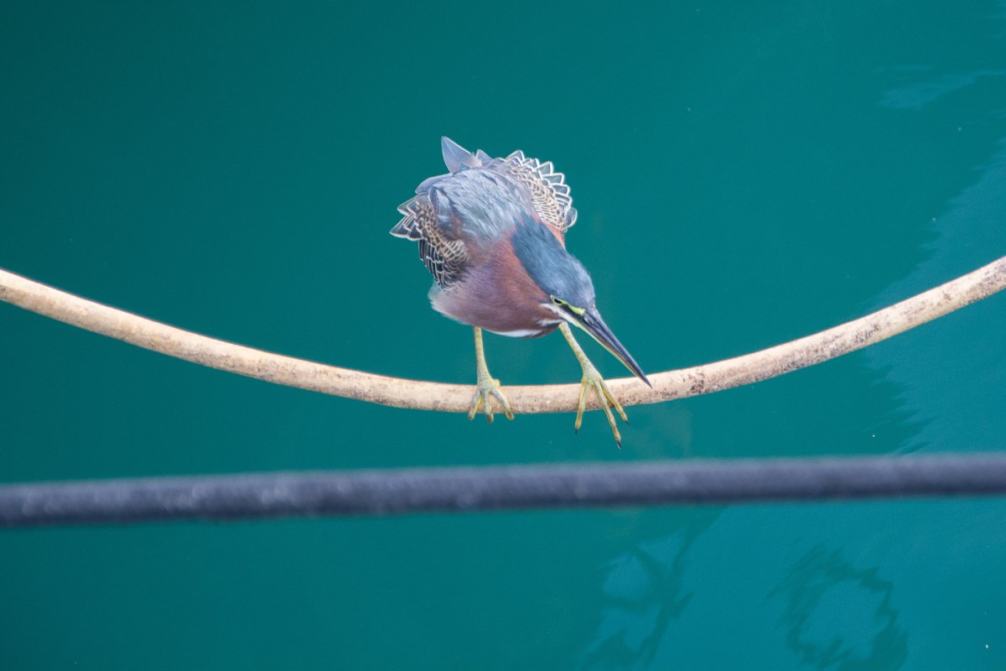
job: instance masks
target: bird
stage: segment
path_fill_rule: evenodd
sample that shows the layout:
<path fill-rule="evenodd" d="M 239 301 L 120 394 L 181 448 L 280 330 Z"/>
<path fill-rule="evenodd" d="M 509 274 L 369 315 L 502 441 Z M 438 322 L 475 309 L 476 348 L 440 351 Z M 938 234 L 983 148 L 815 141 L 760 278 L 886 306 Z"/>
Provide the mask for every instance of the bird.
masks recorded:
<path fill-rule="evenodd" d="M 574 429 L 581 429 L 588 394 L 593 393 L 603 409 L 617 446 L 621 447 L 621 436 L 612 409 L 627 423 L 626 413 L 573 335 L 571 326 L 587 333 L 644 383 L 652 386 L 643 370 L 604 321 L 596 305 L 596 293 L 590 274 L 579 260 L 567 251 L 565 237 L 578 218 L 568 183 L 552 163 L 527 156 L 519 149 L 504 157 L 492 157 L 480 149 L 472 153 L 446 136 L 441 138 L 441 152 L 448 172 L 424 179 L 415 190 L 415 195 L 397 208 L 402 217 L 389 233 L 417 243 L 420 259 L 434 279 L 428 296 L 435 311 L 473 328 L 476 364 L 476 386 L 467 416 L 472 420 L 482 409 L 491 424 L 496 403 L 509 420 L 515 416 L 498 380 L 490 374 L 484 354 L 483 330 L 514 338 L 533 338 L 560 330 L 583 370 Z"/>

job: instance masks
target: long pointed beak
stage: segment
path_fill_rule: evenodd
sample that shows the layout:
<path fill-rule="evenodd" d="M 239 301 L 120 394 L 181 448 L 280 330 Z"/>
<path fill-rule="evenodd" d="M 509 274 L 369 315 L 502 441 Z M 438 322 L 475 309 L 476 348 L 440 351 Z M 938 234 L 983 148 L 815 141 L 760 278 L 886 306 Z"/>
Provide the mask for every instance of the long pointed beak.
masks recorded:
<path fill-rule="evenodd" d="M 631 372 L 649 386 L 653 387 L 641 368 L 631 355 L 621 343 L 603 320 L 599 312 L 595 309 L 590 309 L 573 322 L 587 333 L 606 349 L 615 357 Z"/>

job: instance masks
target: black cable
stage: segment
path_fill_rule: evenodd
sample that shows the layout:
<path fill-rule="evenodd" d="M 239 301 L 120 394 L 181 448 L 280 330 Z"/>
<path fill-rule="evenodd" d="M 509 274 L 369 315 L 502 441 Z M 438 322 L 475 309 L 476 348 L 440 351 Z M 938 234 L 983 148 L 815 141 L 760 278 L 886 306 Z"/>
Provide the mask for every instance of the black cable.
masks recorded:
<path fill-rule="evenodd" d="M 936 497 L 1006 494 L 1006 454 L 964 454 L 917 457 L 885 456 L 838 458 L 667 461 L 625 464 L 542 465 L 299 473 L 277 473 L 0 485 L 0 527 L 121 523 L 187 519 L 227 520 L 292 516 L 367 515 L 539 508 L 636 506 L 932 496 Z"/>

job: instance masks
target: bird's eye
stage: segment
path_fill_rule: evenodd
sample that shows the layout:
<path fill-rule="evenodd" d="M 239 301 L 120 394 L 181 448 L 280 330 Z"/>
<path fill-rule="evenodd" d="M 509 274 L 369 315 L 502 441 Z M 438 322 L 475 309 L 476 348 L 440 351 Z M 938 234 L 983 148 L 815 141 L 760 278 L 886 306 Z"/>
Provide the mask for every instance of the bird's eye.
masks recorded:
<path fill-rule="evenodd" d="M 562 299 L 555 296 L 550 296 L 550 300 L 557 306 L 571 313 L 581 317 L 585 314 L 586 310 L 583 308 L 575 306 Z"/>

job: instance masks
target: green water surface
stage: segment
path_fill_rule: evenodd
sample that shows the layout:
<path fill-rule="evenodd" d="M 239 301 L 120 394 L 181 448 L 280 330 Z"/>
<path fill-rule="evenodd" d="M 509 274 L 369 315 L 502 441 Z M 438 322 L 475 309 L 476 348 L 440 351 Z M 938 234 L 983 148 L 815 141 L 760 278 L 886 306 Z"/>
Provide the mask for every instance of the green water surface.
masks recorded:
<path fill-rule="evenodd" d="M 411 245 L 388 236 L 398 206 L 424 177 L 441 172 L 440 134 L 500 156 L 520 147 L 566 171 L 581 216 L 567 243 L 592 272 L 605 318 L 648 372 L 701 363 L 775 344 L 864 314 L 1006 254 L 1006 5 L 1001 2 L 698 2 L 682 3 L 249 3 L 9 2 L 0 9 L 0 267 L 182 327 L 278 352 L 386 374 L 468 383 L 475 379 L 470 332 L 428 309 L 428 278 Z M 1006 501 L 956 501 L 711 507 L 144 526 L 0 532 L 0 669 L 732 669 L 1006 669 Z M 0 304 L 0 481 L 363 467 L 998 450 L 1006 447 L 1006 296 L 999 296 L 866 351 L 756 386 L 662 405 L 632 408 L 620 452 L 597 414 L 575 436 L 570 415 L 526 416 L 491 426 L 455 415 L 396 410 L 280 387 L 182 363 Z M 559 336 L 527 341 L 487 336 L 489 366 L 507 384 L 575 381 L 580 370 Z M 607 375 L 622 375 L 617 363 L 593 344 L 587 350 Z"/>

